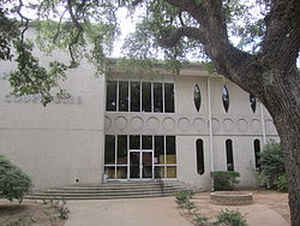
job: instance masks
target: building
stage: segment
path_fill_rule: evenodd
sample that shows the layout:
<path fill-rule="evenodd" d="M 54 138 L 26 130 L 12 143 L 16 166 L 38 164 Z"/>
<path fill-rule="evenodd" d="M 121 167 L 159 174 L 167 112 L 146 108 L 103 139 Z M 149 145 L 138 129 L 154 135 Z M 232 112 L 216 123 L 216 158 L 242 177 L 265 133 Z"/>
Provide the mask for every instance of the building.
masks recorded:
<path fill-rule="evenodd" d="M 179 75 L 163 72 L 156 74 L 129 74 L 117 70 L 109 76 L 94 77 L 94 67 L 84 61 L 79 67 L 68 72 L 68 78 L 64 85 L 71 94 L 71 98 L 67 100 L 56 100 L 45 108 L 40 104 L 37 96 L 15 97 L 9 95 L 9 85 L 5 78 L 6 74 L 16 66 L 12 63 L 0 62 L 1 87 L 0 92 L 0 153 L 6 156 L 32 176 L 34 184 L 38 188 L 56 185 L 98 183 L 108 180 L 135 180 L 139 181 L 160 179 L 169 180 L 179 180 L 191 185 L 208 189 L 210 185 L 210 172 L 218 170 L 235 170 L 241 173 L 240 186 L 250 186 L 255 184 L 254 170 L 259 164 L 257 153 L 261 151 L 263 144 L 270 139 L 279 139 L 271 117 L 261 103 L 234 84 L 217 75 L 209 74 L 202 65 L 191 65 L 183 69 Z M 57 51 L 52 56 L 46 56 L 35 50 L 41 62 L 46 63 L 54 58 L 59 61 L 66 61 L 65 53 Z"/>

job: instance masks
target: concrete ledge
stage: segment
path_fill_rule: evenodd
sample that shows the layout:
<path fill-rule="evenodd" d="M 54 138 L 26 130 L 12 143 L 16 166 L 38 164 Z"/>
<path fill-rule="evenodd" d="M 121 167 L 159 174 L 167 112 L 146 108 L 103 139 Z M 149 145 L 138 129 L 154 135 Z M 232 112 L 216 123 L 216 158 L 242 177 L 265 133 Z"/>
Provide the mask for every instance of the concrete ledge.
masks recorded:
<path fill-rule="evenodd" d="M 253 203 L 253 194 L 248 192 L 236 191 L 221 191 L 219 192 L 214 192 L 210 193 L 210 198 L 212 203 L 220 205 L 248 205 Z"/>

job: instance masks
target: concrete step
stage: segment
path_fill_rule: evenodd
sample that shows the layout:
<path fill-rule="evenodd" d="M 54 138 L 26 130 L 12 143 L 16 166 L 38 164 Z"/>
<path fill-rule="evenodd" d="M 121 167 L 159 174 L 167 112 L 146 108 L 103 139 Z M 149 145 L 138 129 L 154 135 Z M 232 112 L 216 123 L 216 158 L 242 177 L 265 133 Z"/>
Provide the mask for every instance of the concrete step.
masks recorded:
<path fill-rule="evenodd" d="M 155 197 L 168 196 L 173 195 L 180 191 L 187 190 L 186 186 L 182 183 L 178 181 L 166 182 L 160 182 L 111 182 L 104 184 L 74 185 L 72 186 L 56 187 L 43 190 L 38 190 L 33 192 L 24 198 L 31 199 L 56 199 L 61 198 L 71 200 L 111 199 L 115 198 L 116 199 L 130 198 Z"/>

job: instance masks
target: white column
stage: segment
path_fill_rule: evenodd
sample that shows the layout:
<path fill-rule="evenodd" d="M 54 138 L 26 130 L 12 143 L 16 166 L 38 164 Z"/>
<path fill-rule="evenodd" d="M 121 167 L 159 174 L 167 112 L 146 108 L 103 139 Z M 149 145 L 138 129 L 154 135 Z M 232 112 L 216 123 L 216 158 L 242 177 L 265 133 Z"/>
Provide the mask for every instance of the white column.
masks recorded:
<path fill-rule="evenodd" d="M 211 82 L 209 77 L 208 80 L 208 104 L 209 122 L 209 133 L 210 151 L 210 160 L 211 172 L 215 171 L 214 170 L 214 161 L 213 144 L 213 136 L 212 119 L 212 109 L 211 92 Z"/>
<path fill-rule="evenodd" d="M 264 145 L 268 144 L 267 143 L 266 134 L 265 124 L 264 115 L 264 106 L 260 101 L 261 116 L 261 124 L 262 128 L 263 140 Z"/>

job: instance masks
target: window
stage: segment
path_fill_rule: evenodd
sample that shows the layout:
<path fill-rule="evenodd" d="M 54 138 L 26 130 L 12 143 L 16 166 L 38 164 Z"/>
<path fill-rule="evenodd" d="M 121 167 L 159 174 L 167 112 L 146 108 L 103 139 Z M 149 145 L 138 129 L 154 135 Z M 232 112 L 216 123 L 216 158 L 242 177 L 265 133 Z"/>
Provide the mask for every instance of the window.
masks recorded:
<path fill-rule="evenodd" d="M 131 102 L 130 109 L 133 112 L 140 112 L 140 82 L 130 82 L 130 91 L 131 91 L 130 95 L 131 99 L 130 104 Z"/>
<path fill-rule="evenodd" d="M 154 112 L 163 112 L 163 104 L 162 85 L 161 83 L 155 83 L 153 84 L 154 88 Z"/>
<path fill-rule="evenodd" d="M 106 110 L 109 111 L 116 111 L 117 101 L 117 82 L 115 81 L 108 81 L 107 83 L 107 87 L 106 104 Z"/>
<path fill-rule="evenodd" d="M 256 99 L 251 93 L 249 96 L 250 106 L 253 112 L 254 114 L 256 110 Z"/>
<path fill-rule="evenodd" d="M 107 81 L 106 109 L 108 111 L 135 112 L 141 112 L 174 113 L 175 109 L 174 102 L 174 84 L 172 83 L 147 82 L 133 81 Z"/>
<path fill-rule="evenodd" d="M 227 166 L 227 170 L 230 171 L 234 171 L 234 167 L 233 152 L 232 141 L 231 139 L 227 139 L 225 143 L 226 148 Z"/>
<path fill-rule="evenodd" d="M 117 110 L 122 111 L 123 111 L 127 112 L 128 110 L 128 82 L 124 81 L 120 81 L 119 84 L 119 109 Z"/>
<path fill-rule="evenodd" d="M 201 94 L 200 89 L 198 84 L 197 83 L 194 87 L 194 104 L 197 111 L 199 112 L 201 104 Z"/>
<path fill-rule="evenodd" d="M 255 165 L 256 169 L 260 169 L 261 166 L 260 161 L 260 140 L 256 139 L 254 141 L 254 147 L 255 161 Z"/>
<path fill-rule="evenodd" d="M 147 82 L 148 83 L 144 82 L 142 84 L 142 111 L 145 112 L 149 112 L 153 111 L 151 109 L 152 104 L 151 89 L 151 83 Z"/>
<path fill-rule="evenodd" d="M 203 143 L 202 139 L 198 139 L 196 142 L 196 151 L 197 167 L 197 171 L 199 175 L 200 175 L 204 174 L 205 170 L 204 165 L 204 156 Z"/>
<path fill-rule="evenodd" d="M 229 108 L 229 93 L 227 88 L 225 84 L 222 90 L 222 96 L 223 106 L 226 113 L 228 112 Z"/>
<path fill-rule="evenodd" d="M 174 84 L 170 83 L 166 83 L 164 84 L 165 92 L 165 112 L 168 113 L 173 113 L 175 112 L 174 95 Z"/>

